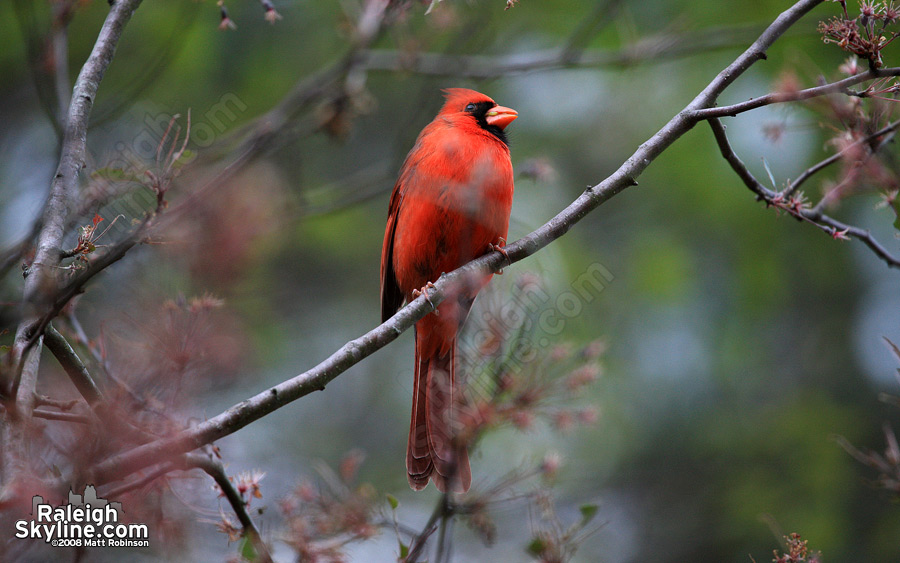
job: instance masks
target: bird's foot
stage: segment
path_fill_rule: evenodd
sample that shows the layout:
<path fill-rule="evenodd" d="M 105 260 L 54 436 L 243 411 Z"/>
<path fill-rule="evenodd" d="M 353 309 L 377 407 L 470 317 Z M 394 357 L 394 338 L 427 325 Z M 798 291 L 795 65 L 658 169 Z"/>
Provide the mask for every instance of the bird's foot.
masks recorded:
<path fill-rule="evenodd" d="M 434 313 L 438 315 L 438 313 L 434 304 L 430 299 L 427 292 L 428 289 L 436 289 L 435 285 L 429 280 L 421 290 L 413 289 L 412 293 L 413 299 L 417 298 L 420 296 L 424 296 L 425 300 L 431 307 Z"/>
<path fill-rule="evenodd" d="M 505 249 L 506 241 L 504 237 L 499 237 L 496 244 L 492 243 L 489 243 L 488 248 L 489 252 L 496 251 L 503 255 L 506 260 L 508 264 L 511 264 L 511 260 L 508 253 Z M 496 272 L 498 275 L 502 275 L 503 271 L 502 268 Z"/>

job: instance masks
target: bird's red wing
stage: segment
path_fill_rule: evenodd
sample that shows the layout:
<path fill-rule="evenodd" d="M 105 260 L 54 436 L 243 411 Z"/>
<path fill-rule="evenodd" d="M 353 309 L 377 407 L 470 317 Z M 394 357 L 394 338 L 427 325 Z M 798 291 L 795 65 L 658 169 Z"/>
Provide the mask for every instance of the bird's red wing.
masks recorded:
<path fill-rule="evenodd" d="M 400 181 L 395 186 L 390 200 L 388 217 L 382 251 L 381 272 L 381 307 L 382 323 L 390 318 L 402 305 L 404 296 L 398 284 L 393 265 L 393 248 L 398 216 L 402 200 Z"/>

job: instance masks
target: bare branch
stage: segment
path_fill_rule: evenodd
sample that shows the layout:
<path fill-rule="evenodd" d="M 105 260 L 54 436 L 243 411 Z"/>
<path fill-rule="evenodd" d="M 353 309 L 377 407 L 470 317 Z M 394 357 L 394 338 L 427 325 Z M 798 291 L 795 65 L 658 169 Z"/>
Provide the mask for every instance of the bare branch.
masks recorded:
<path fill-rule="evenodd" d="M 191 468 L 187 465 L 186 456 L 182 456 L 172 460 L 170 460 L 157 466 L 139 478 L 103 492 L 103 497 L 114 498 L 118 498 L 126 493 L 139 489 L 154 481 L 160 477 L 174 471 L 185 471 Z"/>
<path fill-rule="evenodd" d="M 836 93 L 866 97 L 864 93 L 850 91 L 849 87 L 869 80 L 900 75 L 900 67 L 893 68 L 871 69 L 838 81 L 792 92 L 775 92 L 732 105 L 700 109 L 692 113 L 692 117 L 698 120 L 704 120 L 723 117 L 733 117 L 739 114 L 771 104 L 799 101 Z"/>
<path fill-rule="evenodd" d="M 777 192 L 768 189 L 757 180 L 734 152 L 727 139 L 724 127 L 718 118 L 708 120 L 712 129 L 723 157 L 731 166 L 734 171 L 751 191 L 756 194 L 758 199 L 786 211 L 796 218 L 809 223 L 835 238 L 853 237 L 863 242 L 882 260 L 890 267 L 900 267 L 900 259 L 889 252 L 873 237 L 869 231 L 845 224 L 821 213 L 819 209 L 810 209 L 801 205 L 794 205 L 786 204 L 783 197 Z"/>
<path fill-rule="evenodd" d="M 439 498 L 437 503 L 429 519 L 411 543 L 408 555 L 403 562 L 413 563 L 418 561 L 420 556 L 423 552 L 428 539 L 438 529 L 438 523 L 453 515 L 453 509 L 448 493 L 443 493 Z"/>
<path fill-rule="evenodd" d="M 76 192 L 78 176 L 85 163 L 86 133 L 90 114 L 99 85 L 111 61 L 124 27 L 142 0 L 118 0 L 112 7 L 106 19 L 91 53 L 81 70 L 75 84 L 66 122 L 65 131 L 59 166 L 54 177 L 43 216 L 43 226 L 39 235 L 37 249 L 32 270 L 26 280 L 25 297 L 29 304 L 38 305 L 50 295 L 54 286 L 55 268 L 59 262 L 59 254 L 68 208 L 68 199 Z"/>
<path fill-rule="evenodd" d="M 61 421 L 73 422 L 81 424 L 85 424 L 89 423 L 89 417 L 75 413 L 52 411 L 41 409 L 36 409 L 31 412 L 34 417 Z"/>
<path fill-rule="evenodd" d="M 112 6 L 90 55 L 82 68 L 76 81 L 66 123 L 59 165 L 52 182 L 47 202 L 44 209 L 34 262 L 25 281 L 24 298 L 26 313 L 19 332 L 27 341 L 17 339 L 22 347 L 22 355 L 30 355 L 37 335 L 32 331 L 30 326 L 35 316 L 40 314 L 55 294 L 60 253 L 68 209 L 68 200 L 77 190 L 78 175 L 85 164 L 86 134 L 90 114 L 100 82 L 113 57 L 117 44 L 125 25 L 142 0 L 120 0 Z M 32 410 L 33 384 L 36 379 L 32 374 L 19 374 L 13 382 L 13 388 L 18 391 L 17 406 L 27 414 Z M 35 361 L 28 364 L 36 369 L 40 361 Z M 21 380 L 28 384 L 23 389 L 19 387 Z M 26 369 L 23 362 L 20 369 Z"/>
<path fill-rule="evenodd" d="M 11 354 L 13 373 L 8 392 L 13 403 L 7 410 L 2 440 L 7 453 L 4 457 L 4 477 L 9 477 L 10 472 L 24 469 L 24 451 L 26 440 L 24 424 L 9 424 L 14 417 L 30 416 L 33 411 L 41 344 L 40 333 L 31 332 L 32 324 L 45 308 L 57 288 L 57 273 L 70 196 L 76 193 L 79 172 L 84 166 L 88 120 L 100 82 L 111 61 L 122 30 L 142 0 L 119 0 L 112 6 L 89 56 L 82 68 L 76 81 L 66 121 L 59 165 L 53 179 L 43 213 L 35 257 L 24 285 L 25 315 L 16 332 L 16 337 Z"/>
<path fill-rule="evenodd" d="M 843 223 L 828 216 L 823 214 L 810 212 L 804 215 L 807 219 L 827 226 L 833 229 L 828 233 L 834 236 L 842 232 L 847 236 L 858 239 L 871 249 L 877 257 L 893 268 L 900 268 L 900 258 L 892 254 L 880 243 L 871 235 L 870 231 L 849 225 Z"/>
<path fill-rule="evenodd" d="M 102 394 L 96 385 L 86 367 L 66 340 L 53 326 L 49 325 L 45 331 L 44 343 L 60 363 L 77 389 L 92 408 L 96 408 L 103 400 Z"/>
<path fill-rule="evenodd" d="M 477 79 L 487 79 L 509 75 L 566 68 L 597 68 L 602 67 L 625 68 L 648 62 L 656 63 L 717 49 L 729 48 L 744 44 L 758 34 L 759 26 L 732 26 L 706 30 L 702 33 L 691 33 L 679 34 L 668 32 L 649 37 L 619 49 L 574 50 L 569 45 L 561 48 L 498 56 L 480 55 L 450 55 L 441 53 L 413 52 L 374 49 L 363 52 L 361 62 L 370 71 L 408 72 L 436 76 L 448 76 Z"/>
<path fill-rule="evenodd" d="M 202 470 L 214 479 L 237 516 L 244 530 L 244 534 L 252 543 L 257 553 L 257 561 L 272 563 L 272 559 L 267 547 L 263 541 L 259 532 L 246 509 L 245 502 L 225 473 L 224 467 L 221 462 L 202 455 L 188 455 L 187 463 Z"/>
<path fill-rule="evenodd" d="M 66 400 L 61 400 L 53 399 L 49 397 L 41 395 L 35 396 L 35 407 L 44 406 L 48 406 L 56 408 L 62 411 L 69 411 L 80 402 L 78 399 Z"/>
<path fill-rule="evenodd" d="M 759 200 L 769 201 L 775 197 L 776 193 L 769 190 L 758 181 L 752 174 L 743 162 L 732 149 L 725 133 L 725 128 L 717 117 L 709 120 L 709 123 L 723 158 L 729 163 L 734 171 L 750 190 L 754 192 Z"/>
<path fill-rule="evenodd" d="M 877 140 L 877 146 L 871 147 L 871 153 L 876 152 L 886 144 L 891 137 L 881 138 L 890 133 L 895 132 L 900 125 L 900 120 L 891 123 L 862 139 L 860 139 L 845 147 L 840 151 L 814 165 L 803 172 L 794 180 L 788 183 L 787 187 L 781 193 L 781 197 L 789 197 L 795 193 L 805 181 L 818 172 L 834 163 L 838 161 L 848 152 L 863 144 L 871 145 Z"/>

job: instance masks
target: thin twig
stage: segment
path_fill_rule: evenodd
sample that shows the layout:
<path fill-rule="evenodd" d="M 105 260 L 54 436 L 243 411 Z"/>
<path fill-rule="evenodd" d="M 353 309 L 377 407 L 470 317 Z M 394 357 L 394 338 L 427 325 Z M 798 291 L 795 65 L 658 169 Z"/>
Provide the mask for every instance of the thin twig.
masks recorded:
<path fill-rule="evenodd" d="M 440 497 L 429 519 L 423 527 L 421 531 L 412 542 L 407 556 L 404 562 L 415 563 L 423 551 L 429 537 L 437 530 L 439 521 L 443 521 L 448 515 L 452 514 L 451 502 L 448 493 L 443 493 Z"/>
<path fill-rule="evenodd" d="M 900 66 L 891 68 L 872 69 L 837 81 L 793 92 L 775 92 L 732 105 L 702 108 L 692 112 L 691 117 L 698 120 L 705 120 L 724 117 L 733 117 L 739 114 L 768 105 L 806 100 L 831 94 L 838 93 L 853 95 L 860 95 L 850 91 L 849 87 L 863 82 L 880 78 L 894 76 L 900 76 Z"/>
<path fill-rule="evenodd" d="M 73 384 L 85 400 L 98 419 L 108 426 L 117 428 L 120 436 L 125 437 L 136 443 L 144 443 L 156 438 L 137 425 L 122 417 L 109 406 L 88 370 L 78 355 L 62 334 L 57 331 L 52 325 L 48 325 L 44 333 L 44 343 L 66 372 Z"/>
<path fill-rule="evenodd" d="M 821 170 L 838 161 L 849 151 L 863 144 L 871 145 L 873 141 L 879 140 L 883 136 L 896 131 L 900 124 L 900 119 L 891 123 L 862 139 L 857 140 L 840 151 L 812 166 L 799 175 L 794 181 L 789 182 L 787 186 L 780 194 L 783 198 L 789 197 L 795 193 L 805 181 Z M 877 146 L 872 148 L 872 153 L 877 152 L 891 138 L 886 138 L 880 140 Z"/>
<path fill-rule="evenodd" d="M 69 411 L 81 401 L 79 399 L 65 400 L 60 400 L 41 395 L 37 395 L 35 398 L 35 407 L 44 406 L 48 406 L 56 408 L 62 411 Z"/>
<path fill-rule="evenodd" d="M 75 387 L 85 399 L 91 408 L 97 408 L 103 401 L 103 396 L 84 364 L 73 349 L 65 339 L 51 324 L 45 331 L 44 343 L 67 373 Z"/>
<path fill-rule="evenodd" d="M 74 413 L 44 410 L 44 409 L 37 408 L 31 412 L 34 417 L 60 421 L 73 422 L 83 424 L 89 424 L 90 418 L 86 416 Z"/>
<path fill-rule="evenodd" d="M 750 190 L 757 195 L 757 199 L 785 210 L 798 219 L 810 223 L 834 238 L 853 237 L 864 243 L 881 259 L 890 267 L 900 268 L 900 259 L 889 252 L 873 237 L 869 231 L 845 224 L 828 216 L 823 214 L 818 209 L 811 209 L 799 206 L 795 208 L 783 204 L 780 197 L 779 193 L 768 189 L 758 181 L 734 152 L 727 139 L 724 128 L 719 119 L 710 119 L 709 122 L 723 157 L 731 166 L 733 170 Z"/>
<path fill-rule="evenodd" d="M 265 563 L 272 563 L 271 555 L 251 517 L 247 511 L 245 502 L 225 473 L 224 466 L 220 461 L 212 459 L 208 456 L 194 454 L 187 457 L 187 463 L 202 470 L 214 479 L 237 516 L 244 530 L 244 534 L 251 542 L 257 553 L 256 560 Z"/>
<path fill-rule="evenodd" d="M 422 75 L 459 77 L 481 80 L 526 73 L 570 68 L 627 68 L 641 64 L 654 63 L 718 49 L 724 49 L 744 44 L 760 30 L 758 26 L 733 26 L 707 30 L 702 33 L 686 33 L 681 35 L 666 32 L 640 40 L 634 44 L 612 50 L 572 50 L 568 45 L 561 48 L 506 55 L 454 55 L 426 52 L 407 52 L 378 49 L 368 50 L 361 54 L 364 67 L 370 71 L 409 72 Z"/>
<path fill-rule="evenodd" d="M 177 470 L 187 470 L 189 467 L 186 462 L 186 455 L 181 457 L 167 461 L 157 466 L 147 473 L 139 478 L 103 492 L 103 497 L 108 498 L 115 499 L 128 492 L 142 488 L 162 476 Z"/>

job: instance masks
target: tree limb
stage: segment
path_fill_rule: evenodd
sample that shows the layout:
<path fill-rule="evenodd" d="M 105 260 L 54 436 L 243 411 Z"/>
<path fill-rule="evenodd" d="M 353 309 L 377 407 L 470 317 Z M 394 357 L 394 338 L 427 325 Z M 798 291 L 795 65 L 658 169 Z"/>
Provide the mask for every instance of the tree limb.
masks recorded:
<path fill-rule="evenodd" d="M 4 459 L 13 464 L 23 464 L 26 439 L 22 423 L 9 424 L 14 417 L 29 417 L 34 409 L 35 391 L 40 360 L 41 335 L 32 331 L 32 324 L 41 314 L 56 291 L 59 256 L 68 210 L 69 198 L 76 193 L 79 173 L 85 164 L 87 124 L 99 84 L 112 59 L 115 49 L 124 27 L 142 0 L 119 0 L 112 6 L 89 56 L 82 68 L 76 81 L 66 121 L 59 165 L 53 179 L 43 213 L 35 257 L 24 285 L 24 318 L 19 325 L 11 354 L 13 373 L 8 392 L 12 409 L 7 409 L 7 422 L 4 426 L 3 444 L 6 449 Z"/>

